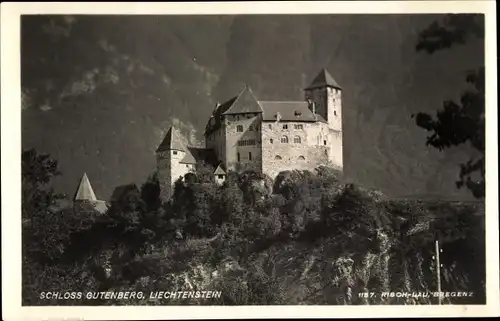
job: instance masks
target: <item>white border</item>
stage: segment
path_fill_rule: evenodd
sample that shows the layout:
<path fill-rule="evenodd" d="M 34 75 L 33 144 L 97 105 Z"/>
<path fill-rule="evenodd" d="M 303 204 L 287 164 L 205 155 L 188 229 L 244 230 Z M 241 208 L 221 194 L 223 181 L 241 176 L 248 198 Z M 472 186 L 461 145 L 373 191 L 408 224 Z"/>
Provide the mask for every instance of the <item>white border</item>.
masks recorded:
<path fill-rule="evenodd" d="M 491 316 L 500 314 L 499 304 L 498 227 L 497 89 L 496 64 L 496 10 L 495 1 L 331 1 L 285 2 L 262 2 L 170 3 L 1 3 L 1 63 L 2 107 L 1 111 L 2 169 L 2 239 L 3 320 L 68 318 L 96 320 L 111 319 L 115 320 L 130 319 L 175 319 L 246 318 L 350 317 L 471 316 Z M 282 306 L 204 307 L 195 306 L 179 307 L 21 307 L 21 251 L 20 152 L 21 148 L 20 103 L 20 14 L 64 14 L 268 14 L 385 13 L 484 13 L 486 26 L 485 46 L 486 50 L 486 130 L 487 140 L 486 157 L 487 175 L 486 212 L 487 268 L 487 304 L 483 306 L 362 306 Z"/>

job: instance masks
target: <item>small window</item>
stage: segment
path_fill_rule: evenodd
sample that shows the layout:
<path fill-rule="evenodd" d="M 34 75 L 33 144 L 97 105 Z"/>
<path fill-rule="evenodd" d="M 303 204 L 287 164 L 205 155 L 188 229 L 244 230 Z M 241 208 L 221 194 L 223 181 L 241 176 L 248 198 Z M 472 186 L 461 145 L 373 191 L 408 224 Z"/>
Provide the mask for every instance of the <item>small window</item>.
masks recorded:
<path fill-rule="evenodd" d="M 280 160 L 283 158 L 281 156 L 277 155 L 275 157 L 276 160 Z"/>
<path fill-rule="evenodd" d="M 288 125 L 286 124 L 284 124 L 283 127 L 283 129 L 288 129 Z"/>
<path fill-rule="evenodd" d="M 243 126 L 242 125 L 238 125 L 237 128 L 237 132 L 243 132 Z"/>
<path fill-rule="evenodd" d="M 268 125 L 269 129 L 272 129 L 272 124 L 270 124 Z"/>
<path fill-rule="evenodd" d="M 186 164 L 186 168 L 189 168 L 189 164 Z"/>
<path fill-rule="evenodd" d="M 326 144 L 327 146 L 327 141 L 326 140 L 323 141 L 325 146 Z"/>
<path fill-rule="evenodd" d="M 217 177 L 219 178 L 217 179 L 222 179 L 225 177 L 221 174 L 220 173 Z"/>
<path fill-rule="evenodd" d="M 298 159 L 301 160 L 305 160 L 305 157 L 303 156 L 299 156 Z"/>
<path fill-rule="evenodd" d="M 270 144 L 273 144 L 273 139 L 270 139 Z"/>
<path fill-rule="evenodd" d="M 251 124 L 249 127 L 249 131 L 253 131 L 253 127 Z"/>
<path fill-rule="evenodd" d="M 301 124 L 295 124 L 294 127 L 295 129 L 302 130 L 303 129 L 303 125 Z"/>
<path fill-rule="evenodd" d="M 177 155 L 177 151 L 173 151 L 173 154 L 176 155 Z"/>
<path fill-rule="evenodd" d="M 253 153 L 249 152 L 249 160 L 252 160 L 252 154 Z"/>
<path fill-rule="evenodd" d="M 236 119 L 239 120 L 240 119 L 239 116 L 236 116 Z"/>
<path fill-rule="evenodd" d="M 295 136 L 294 139 L 294 143 L 296 144 L 300 144 L 301 142 L 301 138 L 299 136 Z"/>
<path fill-rule="evenodd" d="M 237 161 L 240 162 L 240 153 L 237 153 Z"/>
<path fill-rule="evenodd" d="M 335 109 L 334 112 L 333 112 L 336 117 L 337 113 Z"/>

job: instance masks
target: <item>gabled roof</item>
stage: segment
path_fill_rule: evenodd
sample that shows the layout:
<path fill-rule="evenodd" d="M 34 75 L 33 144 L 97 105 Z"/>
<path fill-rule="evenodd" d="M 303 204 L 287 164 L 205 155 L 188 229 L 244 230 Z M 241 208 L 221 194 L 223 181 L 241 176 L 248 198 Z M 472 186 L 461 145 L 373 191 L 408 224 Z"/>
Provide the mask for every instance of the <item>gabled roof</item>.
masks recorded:
<path fill-rule="evenodd" d="M 81 178 L 79 186 L 75 195 L 74 200 L 83 200 L 96 201 L 97 199 L 91 185 L 86 173 L 84 173 L 82 178 Z"/>
<path fill-rule="evenodd" d="M 226 173 L 223 168 L 223 165 L 221 164 L 219 164 L 215 170 L 214 173 L 216 175 L 225 175 Z"/>
<path fill-rule="evenodd" d="M 196 164 L 199 162 L 203 162 L 209 165 L 214 166 L 218 163 L 217 157 L 214 150 L 205 148 L 195 147 L 186 147 L 185 155 L 180 162 L 182 164 Z"/>
<path fill-rule="evenodd" d="M 181 161 L 179 162 L 182 164 L 196 164 L 197 162 L 195 158 L 191 153 L 189 149 L 189 147 L 186 151 L 185 155 Z"/>
<path fill-rule="evenodd" d="M 254 113 L 260 113 L 263 111 L 253 92 L 249 86 L 245 85 L 243 89 L 239 94 L 236 99 L 230 107 L 230 108 L 223 113 L 223 115 L 235 114 Z"/>
<path fill-rule="evenodd" d="M 165 151 L 170 150 L 174 150 L 185 151 L 186 149 L 182 141 L 181 136 L 177 129 L 173 126 L 171 126 L 169 130 L 165 136 L 162 142 L 158 147 L 156 151 L 157 152 Z"/>
<path fill-rule="evenodd" d="M 220 128 L 222 123 L 221 120 L 222 114 L 226 111 L 231 107 L 238 97 L 239 96 L 235 96 L 230 99 L 219 106 L 215 109 L 205 129 L 205 135 L 207 135 L 216 130 Z M 213 117 L 213 124 L 211 124 L 211 120 Z"/>
<path fill-rule="evenodd" d="M 310 89 L 328 86 L 334 88 L 341 89 L 341 88 L 328 71 L 327 71 L 324 67 L 314 79 L 310 85 L 306 88 L 304 89 Z"/>
<path fill-rule="evenodd" d="M 263 121 L 277 121 L 277 115 L 279 114 L 280 121 L 308 122 L 324 121 L 323 117 L 317 114 L 316 113 L 316 117 L 309 108 L 308 102 L 296 101 L 260 101 L 260 105 L 261 105 L 264 111 L 263 116 Z"/>

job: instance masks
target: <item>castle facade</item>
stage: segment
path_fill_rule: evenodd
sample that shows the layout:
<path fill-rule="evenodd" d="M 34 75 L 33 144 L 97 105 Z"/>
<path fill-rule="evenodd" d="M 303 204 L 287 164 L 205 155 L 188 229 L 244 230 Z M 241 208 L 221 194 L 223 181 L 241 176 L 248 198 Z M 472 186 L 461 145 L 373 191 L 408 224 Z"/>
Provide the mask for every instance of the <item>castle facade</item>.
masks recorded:
<path fill-rule="evenodd" d="M 262 101 L 257 99 L 249 86 L 245 86 L 238 95 L 221 104 L 216 105 L 205 129 L 205 148 L 185 146 L 178 130 L 171 127 L 156 151 L 157 163 L 162 199 L 167 200 L 171 197 L 175 181 L 195 169 L 200 160 L 215 167 L 214 173 L 217 181 L 222 183 L 228 171 L 242 171 L 251 170 L 265 174 L 273 178 L 280 172 L 286 170 L 311 170 L 321 165 L 331 166 L 343 170 L 342 97 L 342 90 L 327 70 L 323 69 L 305 90 L 304 101 Z"/>

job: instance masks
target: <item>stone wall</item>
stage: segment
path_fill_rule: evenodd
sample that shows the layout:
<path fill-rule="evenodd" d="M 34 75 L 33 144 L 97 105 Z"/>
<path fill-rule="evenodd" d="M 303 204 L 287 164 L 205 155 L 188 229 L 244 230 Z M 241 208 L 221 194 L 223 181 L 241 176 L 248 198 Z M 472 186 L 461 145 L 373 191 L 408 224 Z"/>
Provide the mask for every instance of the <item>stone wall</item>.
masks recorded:
<path fill-rule="evenodd" d="M 259 172 L 262 170 L 261 127 L 261 114 L 242 114 L 238 115 L 228 115 L 224 117 L 225 133 L 225 165 L 227 169 L 236 171 L 251 170 Z M 237 143 L 244 141 L 253 143 L 244 145 Z M 238 126 L 242 126 L 242 131 L 238 132 Z"/>
<path fill-rule="evenodd" d="M 329 136 L 328 127 L 325 123 L 286 122 L 264 122 L 262 126 L 262 164 L 263 172 L 273 178 L 281 171 L 297 169 L 300 170 L 312 170 L 318 166 L 327 164 L 331 154 L 331 147 L 329 143 Z M 327 142 L 326 146 L 324 143 L 325 139 Z M 286 128 L 282 127 L 286 124 Z M 288 142 L 284 142 L 287 138 Z"/>
<path fill-rule="evenodd" d="M 171 195 L 171 176 L 170 155 L 171 151 L 164 151 L 156 154 L 157 163 L 158 177 L 160 189 L 160 198 L 164 201 L 168 200 Z"/>
<path fill-rule="evenodd" d="M 161 189 L 160 194 L 161 199 L 165 201 L 169 199 L 173 193 L 173 187 L 175 183 L 178 179 L 194 169 L 194 164 L 181 164 L 180 162 L 184 157 L 186 153 L 182 151 L 170 150 L 157 153 L 157 163 L 159 184 Z"/>
<path fill-rule="evenodd" d="M 331 129 L 338 131 L 342 131 L 342 103 L 341 90 L 333 88 L 327 88 L 327 105 L 328 113 L 327 111 L 328 116 L 327 120 L 329 124 Z"/>

